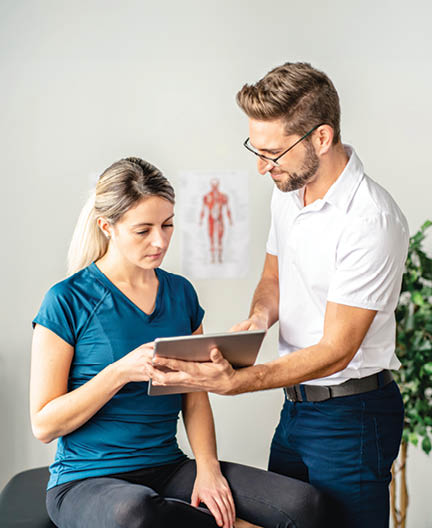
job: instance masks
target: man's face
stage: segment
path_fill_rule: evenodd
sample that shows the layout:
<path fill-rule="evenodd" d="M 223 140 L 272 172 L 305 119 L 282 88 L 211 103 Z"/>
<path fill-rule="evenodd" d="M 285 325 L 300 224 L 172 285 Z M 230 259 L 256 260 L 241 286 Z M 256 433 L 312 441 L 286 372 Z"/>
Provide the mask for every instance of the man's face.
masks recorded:
<path fill-rule="evenodd" d="M 297 190 L 312 182 L 316 177 L 320 162 L 311 142 L 307 137 L 278 160 L 278 165 L 258 157 L 257 167 L 261 174 L 269 173 L 279 190 L 285 192 Z M 284 123 L 280 120 L 266 121 L 261 121 L 249 119 L 249 131 L 250 143 L 257 152 L 271 158 L 275 158 L 300 139 L 301 135 L 286 135 Z"/>

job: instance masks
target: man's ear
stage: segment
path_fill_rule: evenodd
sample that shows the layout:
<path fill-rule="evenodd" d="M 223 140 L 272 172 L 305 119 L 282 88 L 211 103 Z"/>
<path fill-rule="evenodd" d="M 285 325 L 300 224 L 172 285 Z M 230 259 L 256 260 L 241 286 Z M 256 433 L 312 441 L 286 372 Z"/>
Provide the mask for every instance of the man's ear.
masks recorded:
<path fill-rule="evenodd" d="M 327 153 L 333 143 L 334 132 L 333 128 L 329 125 L 323 123 L 316 131 L 314 135 L 314 144 L 318 155 L 323 155 Z"/>
<path fill-rule="evenodd" d="M 110 222 L 105 218 L 100 216 L 97 220 L 97 224 L 102 233 L 108 240 L 111 238 L 112 234 L 112 226 Z"/>

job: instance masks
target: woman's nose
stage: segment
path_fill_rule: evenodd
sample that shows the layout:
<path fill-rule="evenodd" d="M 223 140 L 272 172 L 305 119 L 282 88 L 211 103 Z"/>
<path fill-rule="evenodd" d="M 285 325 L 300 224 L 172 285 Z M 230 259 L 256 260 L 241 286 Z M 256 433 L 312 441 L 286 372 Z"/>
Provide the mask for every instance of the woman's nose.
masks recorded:
<path fill-rule="evenodd" d="M 162 249 L 165 247 L 166 243 L 164 233 L 161 231 L 163 230 L 155 229 L 153 233 L 152 240 L 151 242 L 154 247 L 157 247 Z"/>

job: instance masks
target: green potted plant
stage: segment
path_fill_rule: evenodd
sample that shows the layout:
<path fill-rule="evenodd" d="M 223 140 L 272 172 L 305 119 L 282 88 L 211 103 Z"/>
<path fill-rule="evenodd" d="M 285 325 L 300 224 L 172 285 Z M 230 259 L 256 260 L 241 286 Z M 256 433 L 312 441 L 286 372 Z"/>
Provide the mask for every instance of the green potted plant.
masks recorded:
<path fill-rule="evenodd" d="M 407 451 L 409 444 L 420 445 L 425 453 L 429 454 L 431 450 L 432 428 L 432 262 L 423 249 L 425 231 L 432 225 L 432 221 L 426 221 L 415 235 L 411 236 L 400 298 L 396 311 L 397 334 L 396 339 L 396 352 L 402 364 L 400 370 L 394 373 L 402 394 L 405 407 L 404 429 L 399 457 L 394 463 L 392 471 L 393 477 L 390 489 L 391 499 L 391 509 L 394 528 L 405 528 L 408 504 L 408 495 L 406 477 Z"/>

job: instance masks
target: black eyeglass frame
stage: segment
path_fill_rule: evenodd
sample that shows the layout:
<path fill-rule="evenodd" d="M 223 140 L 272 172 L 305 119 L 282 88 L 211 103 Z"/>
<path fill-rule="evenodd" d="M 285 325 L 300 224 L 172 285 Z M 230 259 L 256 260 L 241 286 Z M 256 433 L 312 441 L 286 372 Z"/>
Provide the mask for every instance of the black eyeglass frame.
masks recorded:
<path fill-rule="evenodd" d="M 260 158 L 266 161 L 270 161 L 278 167 L 278 160 L 284 156 L 288 152 L 307 137 L 314 131 L 321 126 L 326 123 L 322 123 L 317 125 L 310 130 L 287 149 L 275 158 L 273 158 L 260 154 L 256 151 L 249 147 L 247 144 L 250 139 L 249 137 L 244 141 L 243 146 L 249 151 L 253 153 Z"/>

